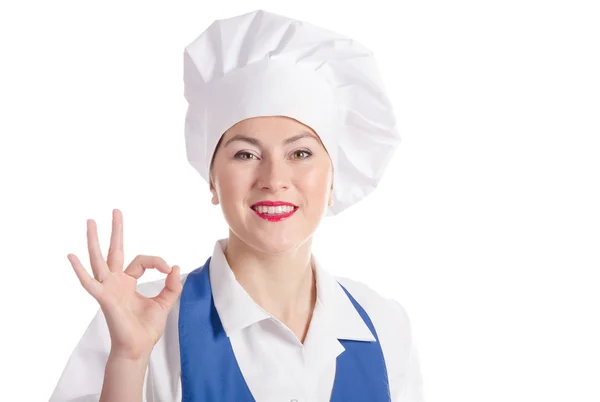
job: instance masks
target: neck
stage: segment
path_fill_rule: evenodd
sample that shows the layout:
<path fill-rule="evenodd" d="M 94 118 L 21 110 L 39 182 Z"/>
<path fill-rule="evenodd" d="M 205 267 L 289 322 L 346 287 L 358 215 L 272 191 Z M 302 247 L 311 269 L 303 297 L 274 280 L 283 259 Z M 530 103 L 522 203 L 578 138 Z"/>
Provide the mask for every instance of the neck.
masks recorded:
<path fill-rule="evenodd" d="M 297 334 L 302 341 L 311 319 L 316 299 L 316 285 L 311 260 L 311 252 L 312 238 L 299 247 L 281 254 L 270 254 L 259 251 L 249 246 L 231 233 L 230 234 L 224 254 L 237 280 L 246 291 L 262 308 L 285 324 Z"/>

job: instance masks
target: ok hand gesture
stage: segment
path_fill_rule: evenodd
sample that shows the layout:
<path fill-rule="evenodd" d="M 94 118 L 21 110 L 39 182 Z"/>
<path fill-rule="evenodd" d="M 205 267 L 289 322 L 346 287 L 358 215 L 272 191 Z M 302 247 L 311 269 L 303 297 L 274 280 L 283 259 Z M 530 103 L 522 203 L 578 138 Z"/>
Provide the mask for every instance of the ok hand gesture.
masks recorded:
<path fill-rule="evenodd" d="M 87 221 L 87 241 L 93 277 L 88 273 L 74 254 L 69 254 L 68 257 L 81 284 L 89 294 L 97 300 L 105 316 L 111 337 L 111 355 L 131 359 L 137 359 L 149 356 L 152 350 L 164 331 L 168 314 L 174 305 L 182 289 L 180 278 L 180 270 L 177 265 L 170 267 L 162 258 L 155 256 L 139 255 L 123 270 L 124 259 L 123 242 L 123 219 L 120 211 L 116 208 L 113 213 L 111 240 L 107 260 L 104 261 L 99 244 L 96 223 L 91 219 Z M 157 296 L 149 298 L 143 296 L 136 291 L 137 281 L 143 274 L 147 268 L 155 268 L 167 275 L 164 287 Z"/>

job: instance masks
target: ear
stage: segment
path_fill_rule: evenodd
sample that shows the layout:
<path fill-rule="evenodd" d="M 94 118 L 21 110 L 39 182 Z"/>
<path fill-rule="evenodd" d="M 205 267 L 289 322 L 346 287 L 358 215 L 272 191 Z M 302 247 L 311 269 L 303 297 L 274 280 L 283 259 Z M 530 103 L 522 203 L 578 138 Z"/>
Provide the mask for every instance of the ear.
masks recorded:
<path fill-rule="evenodd" d="M 212 194 L 212 196 L 211 203 L 214 205 L 218 205 L 219 203 L 218 195 L 213 182 L 212 177 L 211 177 L 209 181 L 209 189 Z"/>
<path fill-rule="evenodd" d="M 329 197 L 328 201 L 328 205 L 329 207 L 333 205 L 334 202 L 333 198 L 334 190 L 334 180 L 335 182 L 334 170 L 332 166 L 331 168 L 331 183 Z"/>

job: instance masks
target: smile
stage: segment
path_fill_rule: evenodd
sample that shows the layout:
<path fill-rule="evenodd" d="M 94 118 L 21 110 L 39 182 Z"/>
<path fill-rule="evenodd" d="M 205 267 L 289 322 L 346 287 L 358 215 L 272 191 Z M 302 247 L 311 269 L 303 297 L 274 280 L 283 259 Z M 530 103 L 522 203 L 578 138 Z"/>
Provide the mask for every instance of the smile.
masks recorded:
<path fill-rule="evenodd" d="M 265 201 L 254 204 L 250 207 L 255 213 L 259 217 L 268 221 L 275 222 L 280 221 L 286 219 L 290 217 L 297 211 L 298 207 L 290 203 L 277 201 Z"/>

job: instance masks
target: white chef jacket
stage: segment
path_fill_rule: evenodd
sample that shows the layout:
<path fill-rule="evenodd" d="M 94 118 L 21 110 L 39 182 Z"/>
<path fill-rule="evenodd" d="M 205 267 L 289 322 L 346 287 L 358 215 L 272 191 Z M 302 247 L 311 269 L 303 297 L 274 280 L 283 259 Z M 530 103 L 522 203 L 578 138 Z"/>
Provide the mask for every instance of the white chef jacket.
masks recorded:
<path fill-rule="evenodd" d="M 362 283 L 330 275 L 313 255 L 317 298 L 308 333 L 303 345 L 289 328 L 261 308 L 236 280 L 223 252 L 227 239 L 216 241 L 209 272 L 215 306 L 226 334 L 229 338 L 238 364 L 249 389 L 257 402 L 329 402 L 335 377 L 337 356 L 345 351 L 338 339 L 371 341 L 375 338 L 339 284 L 343 285 L 368 314 L 378 335 L 386 364 L 392 402 L 423 402 L 421 377 L 417 352 L 412 341 L 409 319 L 403 307 L 392 299 L 385 298 Z M 49 402 L 98 402 L 100 397 L 106 364 L 110 351 L 110 336 L 103 312 L 99 310 L 72 353 Z M 179 402 L 182 398 L 180 375 L 181 371 L 178 331 L 179 299 L 168 316 L 164 332 L 152 351 L 144 381 L 143 398 L 145 402 Z M 147 297 L 156 296 L 164 286 L 164 279 L 138 284 L 138 292 Z M 187 273 L 180 276 L 183 284 L 187 277 Z"/>

